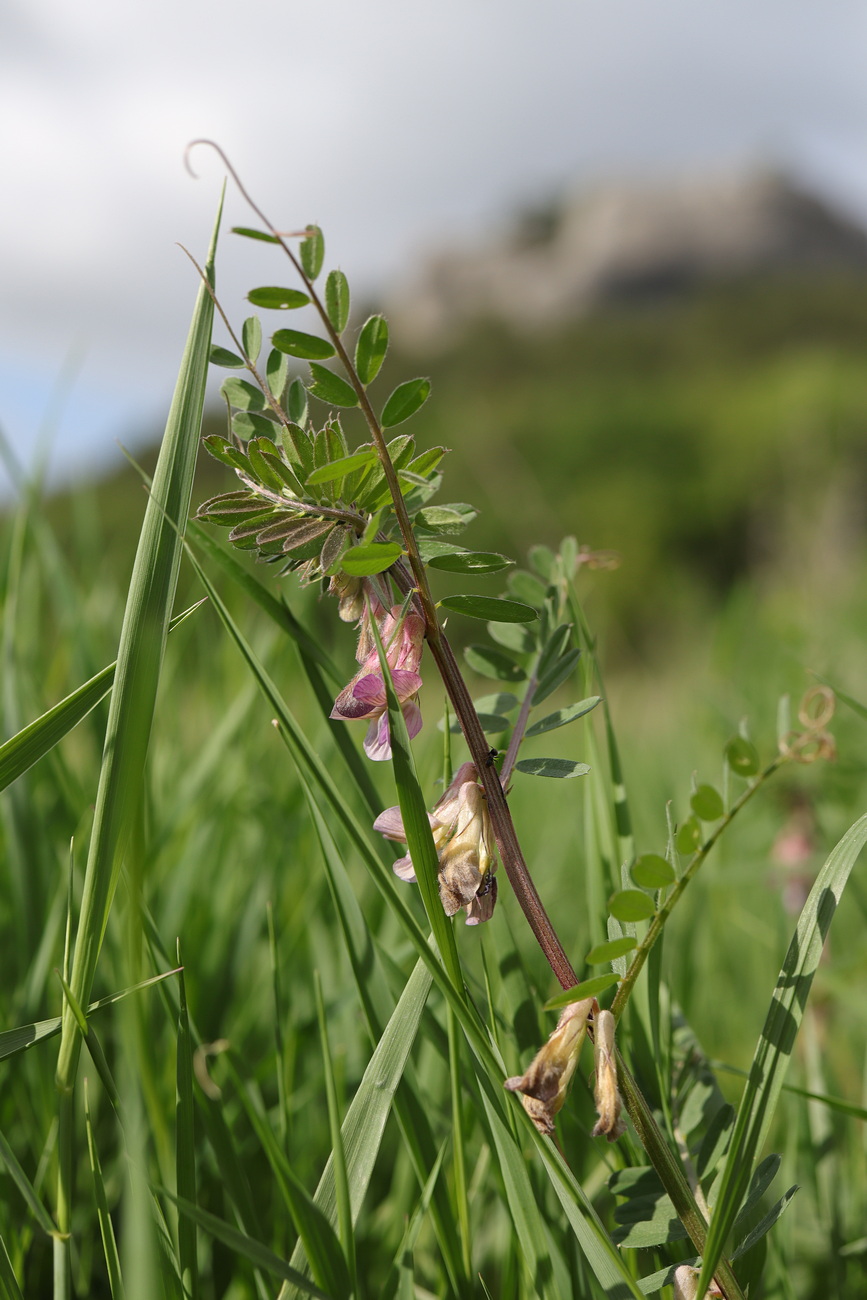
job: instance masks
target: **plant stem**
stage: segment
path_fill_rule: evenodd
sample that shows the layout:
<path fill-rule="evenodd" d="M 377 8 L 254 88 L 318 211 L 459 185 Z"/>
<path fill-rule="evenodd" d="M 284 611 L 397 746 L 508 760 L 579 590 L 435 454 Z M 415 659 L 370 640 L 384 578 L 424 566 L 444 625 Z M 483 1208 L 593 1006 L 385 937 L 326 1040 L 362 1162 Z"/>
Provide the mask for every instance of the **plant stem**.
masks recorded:
<path fill-rule="evenodd" d="M 500 781 L 504 790 L 508 790 L 510 778 L 516 761 L 520 745 L 523 739 L 529 717 L 533 704 L 533 699 L 538 682 L 538 659 L 529 675 L 526 689 L 517 720 L 514 727 L 500 773 Z"/>
<path fill-rule="evenodd" d="M 694 854 L 683 874 L 676 883 L 667 899 L 654 916 L 646 934 L 636 949 L 626 973 L 619 985 L 610 1009 L 616 1020 L 621 1016 L 649 952 L 659 937 L 668 918 L 689 883 L 720 837 L 740 811 L 757 791 L 787 759 L 781 754 L 767 766 L 732 806 L 705 842 Z"/>
<path fill-rule="evenodd" d="M 448 641 L 435 618 L 434 628 L 427 633 L 428 645 L 444 683 L 484 789 L 495 838 L 502 863 L 523 912 L 554 974 L 564 989 L 574 986 L 579 981 L 541 901 L 520 848 L 499 773 L 490 760 L 490 749 L 467 687 Z M 399 563 L 391 569 L 399 588 L 405 592 L 414 590 L 411 578 L 403 564 Z"/>
<path fill-rule="evenodd" d="M 708 1226 L 685 1177 L 679 1161 L 666 1142 L 641 1091 L 618 1050 L 617 1056 L 618 1082 L 624 1103 L 643 1147 L 672 1202 L 675 1211 L 699 1254 L 704 1255 Z M 744 1294 L 727 1260 L 720 1258 L 715 1279 L 722 1290 L 725 1300 L 745 1300 Z"/>

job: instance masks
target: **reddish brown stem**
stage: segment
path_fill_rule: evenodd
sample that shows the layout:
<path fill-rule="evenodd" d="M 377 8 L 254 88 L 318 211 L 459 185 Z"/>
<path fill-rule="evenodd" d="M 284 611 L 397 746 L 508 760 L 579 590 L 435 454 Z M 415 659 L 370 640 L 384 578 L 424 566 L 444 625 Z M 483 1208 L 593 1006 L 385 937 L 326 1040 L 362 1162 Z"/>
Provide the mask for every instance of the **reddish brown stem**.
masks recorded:
<path fill-rule="evenodd" d="M 427 623 L 427 642 L 460 723 L 465 740 L 485 791 L 494 834 L 502 863 L 520 906 L 553 972 L 564 989 L 577 985 L 577 977 L 539 897 L 520 847 L 498 770 L 492 763 L 489 746 L 467 687 L 448 640 L 434 617 L 433 626 Z M 391 571 L 403 592 L 413 591 L 412 580 L 404 565 L 398 564 Z"/>

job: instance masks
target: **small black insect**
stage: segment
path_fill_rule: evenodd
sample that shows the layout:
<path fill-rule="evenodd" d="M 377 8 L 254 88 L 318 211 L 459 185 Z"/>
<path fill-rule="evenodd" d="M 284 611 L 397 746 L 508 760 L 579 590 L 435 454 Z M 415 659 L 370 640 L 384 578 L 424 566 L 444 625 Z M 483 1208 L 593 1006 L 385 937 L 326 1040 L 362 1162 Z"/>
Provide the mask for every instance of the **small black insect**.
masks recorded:
<path fill-rule="evenodd" d="M 485 762 L 485 766 L 488 767 L 492 766 L 498 755 L 499 751 L 491 747 L 488 754 Z"/>

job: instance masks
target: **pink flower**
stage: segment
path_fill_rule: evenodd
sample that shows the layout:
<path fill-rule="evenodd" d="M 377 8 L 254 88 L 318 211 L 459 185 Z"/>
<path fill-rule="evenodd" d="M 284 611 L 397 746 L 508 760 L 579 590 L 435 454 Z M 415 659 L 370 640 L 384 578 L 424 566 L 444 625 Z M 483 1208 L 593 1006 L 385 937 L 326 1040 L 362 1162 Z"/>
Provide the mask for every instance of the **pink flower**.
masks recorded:
<path fill-rule="evenodd" d="M 466 762 L 459 768 L 450 785 L 428 816 L 439 861 L 439 892 L 446 915 L 452 916 L 462 907 L 466 908 L 468 926 L 491 919 L 497 895 L 492 829 L 485 799 L 474 763 Z M 393 841 L 407 842 L 399 807 L 393 807 L 382 813 L 374 822 L 374 829 Z M 394 863 L 394 871 L 403 881 L 414 882 L 416 877 L 411 857 L 407 855 Z"/>
<path fill-rule="evenodd" d="M 379 629 L 396 694 L 402 709 L 410 738 L 418 734 L 422 725 L 421 713 L 415 697 L 423 682 L 418 671 L 422 652 L 424 623 L 421 617 L 410 612 L 400 621 L 401 609 L 396 605 L 380 622 Z M 386 705 L 385 684 L 375 646 L 367 655 L 357 673 L 337 697 L 330 718 L 346 720 L 369 719 L 370 723 L 364 743 L 364 749 L 370 759 L 378 761 L 390 758 L 391 746 Z"/>

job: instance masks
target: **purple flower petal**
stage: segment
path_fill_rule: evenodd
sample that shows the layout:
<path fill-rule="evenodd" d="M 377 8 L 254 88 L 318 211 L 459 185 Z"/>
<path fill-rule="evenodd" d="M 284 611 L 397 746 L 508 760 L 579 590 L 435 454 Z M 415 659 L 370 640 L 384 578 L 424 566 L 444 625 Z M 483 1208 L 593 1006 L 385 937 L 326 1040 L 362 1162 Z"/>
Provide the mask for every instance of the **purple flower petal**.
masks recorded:
<path fill-rule="evenodd" d="M 373 825 L 373 829 L 382 834 L 385 838 L 406 843 L 406 835 L 399 806 L 395 806 L 385 810 L 378 816 Z"/>
<path fill-rule="evenodd" d="M 408 735 L 410 739 L 414 738 L 420 731 L 423 725 L 423 721 L 420 707 L 415 699 L 409 699 L 402 704 L 402 710 L 406 724 Z"/>
<path fill-rule="evenodd" d="M 365 673 L 356 679 L 352 687 L 352 692 L 356 700 L 363 701 L 367 704 L 382 709 L 386 703 L 386 697 L 384 683 L 382 677 L 379 673 Z"/>
<path fill-rule="evenodd" d="M 410 855 L 406 856 L 395 861 L 393 865 L 393 870 L 396 875 L 405 882 L 412 883 L 416 882 L 416 876 Z"/>
<path fill-rule="evenodd" d="M 364 751 L 372 761 L 384 761 L 391 757 L 391 747 L 390 734 L 387 714 L 383 713 L 382 715 L 371 720 L 363 745 Z"/>
<path fill-rule="evenodd" d="M 403 669 L 397 669 L 392 672 L 392 679 L 396 695 L 401 703 L 417 693 L 422 685 L 422 679 L 418 673 Z"/>
<path fill-rule="evenodd" d="M 370 716 L 378 707 L 357 694 L 358 683 L 354 678 L 339 694 L 336 699 L 330 717 L 333 719 L 354 720 Z"/>

